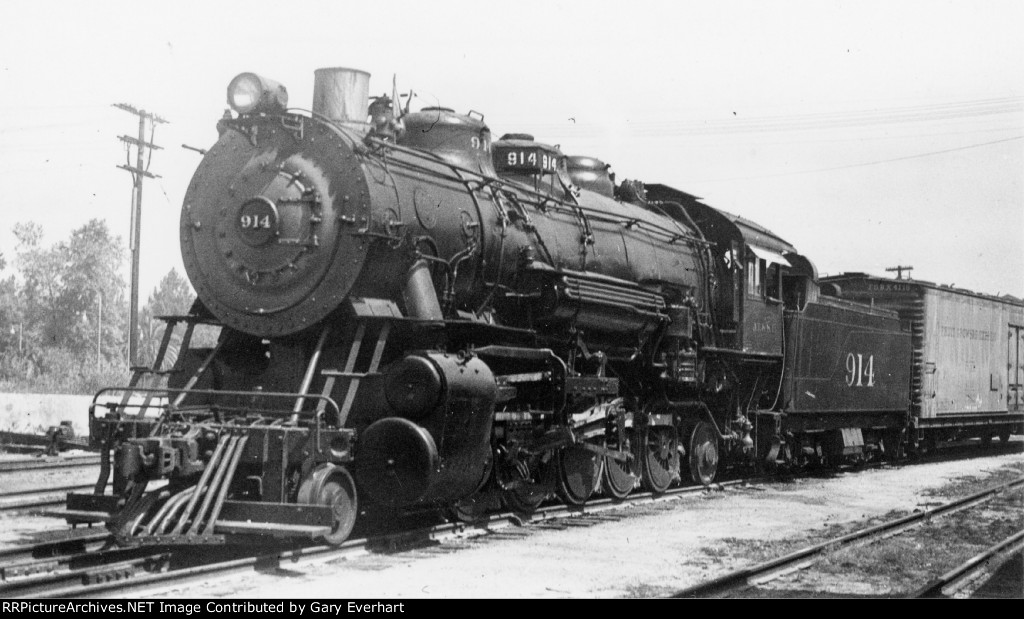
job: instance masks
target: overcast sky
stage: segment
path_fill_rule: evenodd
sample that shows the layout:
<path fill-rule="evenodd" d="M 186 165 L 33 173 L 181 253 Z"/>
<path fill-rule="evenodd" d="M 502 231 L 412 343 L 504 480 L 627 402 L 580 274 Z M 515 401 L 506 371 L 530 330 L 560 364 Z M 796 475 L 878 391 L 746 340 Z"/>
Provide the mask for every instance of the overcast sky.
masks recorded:
<path fill-rule="evenodd" d="M 230 79 L 250 70 L 285 84 L 294 107 L 310 108 L 314 68 L 351 66 L 371 72 L 371 94 L 390 93 L 393 75 L 401 91 L 415 90 L 414 108 L 436 104 L 482 112 L 493 133 L 529 132 L 569 153 L 596 156 L 612 164 L 619 177 L 668 184 L 704 198 L 707 203 L 761 223 L 793 244 L 826 274 L 858 270 L 886 276 L 885 267 L 913 264 L 916 278 L 988 292 L 1024 296 L 1024 1 L 723 1 L 355 2 L 210 2 L 72 2 L 4 0 L 0 5 L 0 171 L 3 193 L 0 252 L 13 257 L 12 225 L 19 221 L 39 221 L 53 243 L 96 216 L 127 241 L 131 199 L 131 176 L 117 167 L 127 156 L 116 136 L 137 134 L 137 118 L 110 106 L 123 101 L 171 121 L 156 128 L 155 142 L 165 147 L 153 155 L 143 197 L 142 303 L 170 267 L 182 272 L 178 242 L 178 218 L 184 191 L 201 156 L 180 145 L 207 148 L 214 142 Z"/>

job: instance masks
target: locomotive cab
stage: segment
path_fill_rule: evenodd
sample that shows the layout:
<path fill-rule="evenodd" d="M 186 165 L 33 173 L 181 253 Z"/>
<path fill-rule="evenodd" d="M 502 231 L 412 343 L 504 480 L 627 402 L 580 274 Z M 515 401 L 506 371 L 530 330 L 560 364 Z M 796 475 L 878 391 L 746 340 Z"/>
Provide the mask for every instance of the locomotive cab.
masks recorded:
<path fill-rule="evenodd" d="M 712 314 L 717 333 L 717 346 L 752 354 L 781 358 L 783 333 L 782 324 L 784 311 L 798 308 L 816 296 L 816 272 L 810 261 L 796 252 L 794 247 L 767 229 L 753 222 L 703 204 L 694 196 L 663 185 L 646 185 L 649 200 L 676 206 L 702 233 L 711 244 L 711 259 L 717 285 L 712 294 L 713 303 Z"/>

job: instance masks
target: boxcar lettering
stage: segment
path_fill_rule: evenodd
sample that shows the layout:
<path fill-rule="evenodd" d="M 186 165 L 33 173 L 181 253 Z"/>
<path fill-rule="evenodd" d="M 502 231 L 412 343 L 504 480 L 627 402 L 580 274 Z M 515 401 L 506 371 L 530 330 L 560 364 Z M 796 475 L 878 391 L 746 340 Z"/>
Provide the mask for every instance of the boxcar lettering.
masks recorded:
<path fill-rule="evenodd" d="M 906 284 L 884 283 L 870 283 L 863 286 L 851 285 L 849 289 L 854 290 L 858 289 L 866 290 L 870 292 L 907 292 L 911 290 L 910 286 Z"/>
<path fill-rule="evenodd" d="M 997 338 L 994 333 L 988 331 L 975 329 L 963 328 L 959 328 L 951 326 L 940 326 L 938 331 L 940 336 L 948 337 L 972 340 L 985 341 L 993 341 Z"/>

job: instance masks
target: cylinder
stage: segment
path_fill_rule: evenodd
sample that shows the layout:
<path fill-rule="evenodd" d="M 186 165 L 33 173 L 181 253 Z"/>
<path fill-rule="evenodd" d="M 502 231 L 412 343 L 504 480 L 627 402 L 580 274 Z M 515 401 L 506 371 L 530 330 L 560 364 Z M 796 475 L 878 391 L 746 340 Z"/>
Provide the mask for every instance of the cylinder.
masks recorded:
<path fill-rule="evenodd" d="M 315 70 L 313 102 L 313 112 L 329 119 L 357 129 L 367 129 L 369 85 L 370 73 L 356 69 L 334 67 Z"/>
<path fill-rule="evenodd" d="M 426 356 L 415 354 L 406 357 L 388 368 L 384 375 L 384 387 L 385 399 L 397 415 L 408 418 L 417 419 L 431 412 L 446 399 L 445 384 L 435 364 Z"/>

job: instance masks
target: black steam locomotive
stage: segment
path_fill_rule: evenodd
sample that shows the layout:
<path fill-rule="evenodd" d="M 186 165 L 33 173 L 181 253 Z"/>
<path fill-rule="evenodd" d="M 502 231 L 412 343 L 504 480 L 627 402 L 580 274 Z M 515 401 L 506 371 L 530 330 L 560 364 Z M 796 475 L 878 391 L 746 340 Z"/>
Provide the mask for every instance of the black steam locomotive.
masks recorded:
<path fill-rule="evenodd" d="M 288 109 L 285 88 L 250 72 L 237 76 L 227 90 L 233 112 L 218 121 L 219 140 L 205 155 L 184 197 L 180 232 L 184 264 L 199 297 L 190 315 L 165 317 L 169 326 L 154 367 L 139 369 L 117 399 L 101 392 L 90 414 L 91 437 L 104 456 L 94 494 L 69 496 L 66 516 L 71 522 L 106 521 L 125 544 L 223 543 L 232 537 L 254 535 L 344 541 L 361 513 L 441 508 L 468 521 L 499 505 L 527 514 L 551 496 L 578 506 L 597 493 L 621 499 L 637 488 L 660 493 L 685 480 L 708 485 L 727 462 L 778 464 L 892 455 L 914 441 L 910 399 L 916 336 L 896 308 L 884 309 L 821 294 L 814 265 L 773 232 L 667 186 L 615 181 L 607 165 L 591 157 L 569 157 L 523 133 L 493 141 L 481 114 L 434 107 L 411 113 L 389 97 L 368 98 L 368 73 L 345 69 L 317 70 L 312 111 Z M 190 346 L 196 328 L 219 327 L 216 347 Z M 1018 427 L 1021 418 L 1004 410 L 985 427 L 989 432 Z M 178 354 L 164 369 L 173 332 L 181 338 Z"/>

